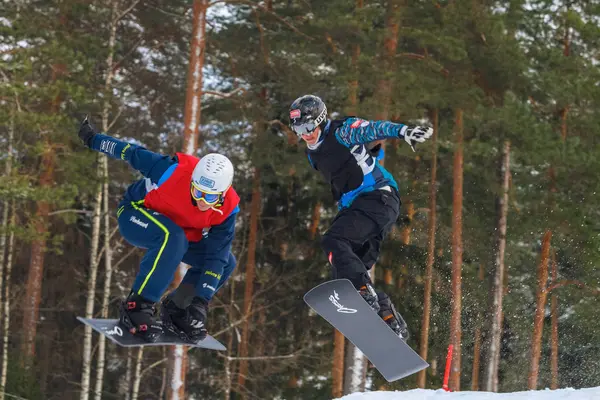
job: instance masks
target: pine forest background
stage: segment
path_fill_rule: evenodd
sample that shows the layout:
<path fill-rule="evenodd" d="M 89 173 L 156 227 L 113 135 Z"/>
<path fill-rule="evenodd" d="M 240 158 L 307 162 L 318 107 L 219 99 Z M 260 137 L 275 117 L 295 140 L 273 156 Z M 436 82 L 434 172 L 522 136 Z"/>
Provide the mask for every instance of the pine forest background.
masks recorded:
<path fill-rule="evenodd" d="M 450 383 L 452 390 L 514 391 L 541 388 L 600 386 L 600 214 L 598 207 L 600 188 L 600 2 L 593 0 L 475 0 L 453 1 L 419 0 L 1 0 L 0 5 L 0 299 L 1 354 L 0 399 L 327 399 L 357 390 L 441 388 L 448 344 L 456 345 Z M 86 113 L 99 130 L 165 154 L 223 152 L 236 166 L 234 185 L 242 200 L 234 248 L 239 263 L 232 278 L 211 303 L 209 330 L 228 347 L 227 353 L 155 347 L 125 350 L 88 333 L 75 316 L 117 317 L 117 304 L 128 292 L 143 252 L 122 241 L 116 223 L 116 206 L 127 186 L 141 176 L 119 160 L 109 160 L 85 148 L 77 137 L 78 124 Z M 390 293 L 413 333 L 409 343 L 432 364 L 426 371 L 389 385 L 372 366 L 368 367 L 324 320 L 310 312 L 301 298 L 306 291 L 329 277 L 329 267 L 318 242 L 336 211 L 327 187 L 307 163 L 303 145 L 287 128 L 289 103 L 307 92 L 322 96 L 332 116 L 355 115 L 368 119 L 430 124 L 436 136 L 413 152 L 402 140 L 387 140 L 385 163 L 401 185 L 402 210 L 375 269 L 375 285 Z"/>

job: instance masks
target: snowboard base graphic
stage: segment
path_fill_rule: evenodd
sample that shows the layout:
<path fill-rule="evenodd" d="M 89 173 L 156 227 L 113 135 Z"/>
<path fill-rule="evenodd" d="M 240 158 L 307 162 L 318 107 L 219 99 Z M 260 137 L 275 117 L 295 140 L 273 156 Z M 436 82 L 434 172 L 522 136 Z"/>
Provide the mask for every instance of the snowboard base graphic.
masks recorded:
<path fill-rule="evenodd" d="M 367 357 L 388 382 L 394 381 L 408 376 L 428 367 L 428 363 L 424 360 L 403 340 L 394 333 L 391 329 L 366 302 L 348 279 L 337 279 L 320 284 L 305 294 L 304 299 L 307 304 L 347 338 Z"/>

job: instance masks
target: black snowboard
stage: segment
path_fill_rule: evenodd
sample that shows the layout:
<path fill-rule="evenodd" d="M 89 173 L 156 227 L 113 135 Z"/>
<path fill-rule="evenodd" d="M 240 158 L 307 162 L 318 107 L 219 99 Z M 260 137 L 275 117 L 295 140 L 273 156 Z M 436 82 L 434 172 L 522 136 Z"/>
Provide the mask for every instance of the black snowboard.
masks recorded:
<path fill-rule="evenodd" d="M 389 383 L 415 373 L 429 366 L 405 341 L 398 337 L 384 321 L 371 308 L 357 291 L 348 279 L 337 279 L 320 284 L 305 294 L 304 299 L 307 304 L 352 342 L 371 362 Z"/>
<path fill-rule="evenodd" d="M 214 350 L 226 350 L 226 347 L 213 337 L 209 335 L 203 340 L 194 344 L 183 341 L 179 337 L 166 331 L 157 341 L 152 343 L 144 341 L 143 339 L 133 335 L 125 328 L 120 325 L 118 319 L 89 319 L 77 317 L 78 320 L 91 327 L 98 332 L 102 334 L 115 343 L 121 346 L 126 347 L 153 346 L 170 345 L 182 345 L 209 349 Z"/>

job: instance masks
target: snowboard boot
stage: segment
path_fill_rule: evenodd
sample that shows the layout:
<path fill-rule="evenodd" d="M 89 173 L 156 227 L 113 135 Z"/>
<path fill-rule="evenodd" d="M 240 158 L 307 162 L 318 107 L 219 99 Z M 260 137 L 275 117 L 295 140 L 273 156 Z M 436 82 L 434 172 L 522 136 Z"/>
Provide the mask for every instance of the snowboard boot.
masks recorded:
<path fill-rule="evenodd" d="M 373 287 L 370 283 L 367 283 L 361 287 L 358 292 L 374 311 L 377 313 L 379 312 L 380 308 L 378 301 L 378 297 Z"/>
<path fill-rule="evenodd" d="M 409 334 L 406 323 L 399 313 L 397 312 L 388 295 L 382 292 L 378 292 L 378 303 L 380 307 L 378 314 L 399 337 L 406 341 L 409 337 Z"/>
<path fill-rule="evenodd" d="M 190 305 L 184 309 L 178 306 L 171 296 L 167 296 L 162 304 L 161 311 L 161 318 L 166 329 L 178 336 L 183 340 L 190 343 L 196 343 L 206 338 L 207 334 L 206 324 L 208 304 L 205 300 L 199 297 L 194 297 Z"/>
<path fill-rule="evenodd" d="M 121 302 L 120 307 L 120 323 L 128 329 L 130 333 L 139 336 L 148 342 L 155 342 L 163 332 L 162 327 L 156 316 L 156 310 L 153 302 L 149 301 L 138 295 L 132 292 L 125 301 Z"/>

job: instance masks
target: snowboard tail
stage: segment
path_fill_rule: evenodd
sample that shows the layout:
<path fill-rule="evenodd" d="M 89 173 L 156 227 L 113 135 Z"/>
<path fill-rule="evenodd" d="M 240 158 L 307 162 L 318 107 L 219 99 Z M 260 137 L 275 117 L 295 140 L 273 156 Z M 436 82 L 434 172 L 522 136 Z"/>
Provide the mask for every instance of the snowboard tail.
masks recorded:
<path fill-rule="evenodd" d="M 164 331 L 155 342 L 148 342 L 139 337 L 132 334 L 124 327 L 120 324 L 118 319 L 90 319 L 81 317 L 77 317 L 78 320 L 85 324 L 106 337 L 113 342 L 121 346 L 126 347 L 154 346 L 175 345 L 182 345 L 221 351 L 226 350 L 225 346 L 213 337 L 209 335 L 203 340 L 196 343 L 191 343 L 183 340 L 178 336 L 167 330 Z"/>
<path fill-rule="evenodd" d="M 389 383 L 413 374 L 430 366 L 405 341 L 395 334 L 392 330 L 366 302 L 348 279 L 337 279 L 320 284 L 305 294 L 304 299 L 307 304 L 347 338 L 367 357 Z"/>

